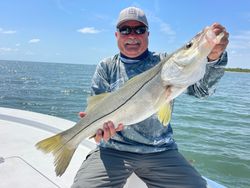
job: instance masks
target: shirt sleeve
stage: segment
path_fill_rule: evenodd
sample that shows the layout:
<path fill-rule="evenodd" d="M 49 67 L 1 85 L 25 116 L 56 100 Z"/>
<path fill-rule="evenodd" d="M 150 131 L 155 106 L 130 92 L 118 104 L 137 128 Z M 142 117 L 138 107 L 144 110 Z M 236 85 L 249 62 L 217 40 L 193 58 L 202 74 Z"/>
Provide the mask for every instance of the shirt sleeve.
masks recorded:
<path fill-rule="evenodd" d="M 206 66 L 206 72 L 203 78 L 193 85 L 189 86 L 187 90 L 187 94 L 192 95 L 196 97 L 201 98 L 207 97 L 211 95 L 215 92 L 216 86 L 216 85 L 224 74 L 224 69 L 227 64 L 228 58 L 227 59 L 227 54 L 225 51 L 218 60 L 211 62 L 209 62 Z"/>
<path fill-rule="evenodd" d="M 108 67 L 107 62 L 108 64 L 109 59 L 105 59 L 99 63 L 96 68 L 96 70 L 92 78 L 91 87 L 91 95 L 97 95 L 106 92 L 110 92 L 110 82 L 109 78 Z"/>

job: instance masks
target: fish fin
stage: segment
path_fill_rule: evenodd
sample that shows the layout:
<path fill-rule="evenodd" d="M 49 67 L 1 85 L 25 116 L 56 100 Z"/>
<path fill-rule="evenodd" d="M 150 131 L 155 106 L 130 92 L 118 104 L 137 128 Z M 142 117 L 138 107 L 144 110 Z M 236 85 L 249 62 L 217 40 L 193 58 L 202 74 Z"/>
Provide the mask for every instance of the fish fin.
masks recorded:
<path fill-rule="evenodd" d="M 106 97 L 110 95 L 110 93 L 103 93 L 101 94 L 88 97 L 87 102 L 88 103 L 87 107 L 85 111 L 87 112 L 88 111 L 98 103 L 104 99 Z"/>
<path fill-rule="evenodd" d="M 169 124 L 171 117 L 172 110 L 171 105 L 170 103 L 164 103 L 159 109 L 158 114 L 158 118 L 161 123 L 165 126 L 167 126 Z"/>
<path fill-rule="evenodd" d="M 41 141 L 36 144 L 37 149 L 41 150 L 45 153 L 53 153 L 54 157 L 54 161 L 55 171 L 57 176 L 61 176 L 65 171 L 68 166 L 75 151 L 77 147 L 72 147 L 69 143 L 65 144 L 63 138 L 61 134 L 57 134 L 57 135 L 50 137 Z"/>

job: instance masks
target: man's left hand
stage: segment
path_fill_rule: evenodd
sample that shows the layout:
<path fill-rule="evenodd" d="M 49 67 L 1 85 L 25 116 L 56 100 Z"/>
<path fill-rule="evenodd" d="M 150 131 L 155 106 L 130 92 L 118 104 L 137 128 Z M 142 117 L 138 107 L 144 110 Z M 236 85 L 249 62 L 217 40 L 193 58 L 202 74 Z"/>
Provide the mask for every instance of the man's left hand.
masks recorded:
<path fill-rule="evenodd" d="M 215 45 L 211 52 L 208 56 L 208 61 L 213 61 L 219 59 L 222 53 L 223 53 L 227 46 L 229 42 L 228 37 L 229 39 L 229 34 L 226 30 L 225 27 L 224 27 L 218 23 L 215 23 L 211 25 L 212 28 L 215 34 L 218 35 L 222 32 L 224 33 L 224 35 L 218 44 Z"/>

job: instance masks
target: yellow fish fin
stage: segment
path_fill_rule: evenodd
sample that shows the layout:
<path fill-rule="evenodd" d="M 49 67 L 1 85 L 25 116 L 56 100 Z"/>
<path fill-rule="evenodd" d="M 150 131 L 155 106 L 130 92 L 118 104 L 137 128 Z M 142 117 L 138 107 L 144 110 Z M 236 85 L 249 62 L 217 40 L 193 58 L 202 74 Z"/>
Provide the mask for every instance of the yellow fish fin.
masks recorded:
<path fill-rule="evenodd" d="M 50 137 L 41 141 L 36 144 L 37 149 L 41 150 L 45 153 L 53 153 L 54 157 L 55 157 L 54 160 L 55 171 L 57 176 L 61 176 L 65 171 L 69 164 L 74 153 L 76 149 L 76 147 L 73 147 L 69 144 L 64 144 L 65 141 L 64 140 L 61 134 L 57 134 L 57 135 Z"/>
<path fill-rule="evenodd" d="M 171 104 L 169 103 L 166 104 L 165 102 L 164 104 L 160 106 L 158 113 L 158 118 L 161 123 L 165 126 L 167 126 L 169 123 L 171 119 L 172 109 Z"/>
<path fill-rule="evenodd" d="M 101 101 L 106 97 L 110 95 L 110 93 L 103 93 L 101 94 L 88 97 L 87 101 L 87 105 L 88 104 L 86 109 L 85 112 L 86 112 L 88 111 Z"/>

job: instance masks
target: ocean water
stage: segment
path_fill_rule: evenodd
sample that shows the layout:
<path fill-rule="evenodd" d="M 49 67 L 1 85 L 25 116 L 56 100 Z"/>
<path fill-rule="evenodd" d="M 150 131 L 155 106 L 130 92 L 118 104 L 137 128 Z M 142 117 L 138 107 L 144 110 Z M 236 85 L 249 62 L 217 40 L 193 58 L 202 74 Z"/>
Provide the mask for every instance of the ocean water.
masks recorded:
<path fill-rule="evenodd" d="M 192 163 L 201 174 L 230 188 L 250 188 L 250 74 L 244 73 L 231 73 L 227 72 L 219 83 L 215 94 L 206 99 L 199 99 L 183 94 L 175 100 L 175 104 L 172 122 L 176 142 L 178 143 L 179 149 Z M 5 107 L 14 108 L 42 113 L 60 117 L 74 121 L 78 120 L 78 112 L 84 110 L 86 106 L 86 99 L 90 94 L 89 89 L 92 76 L 95 70 L 95 65 L 83 65 L 31 62 L 5 61 L 0 61 L 0 106 Z"/>

